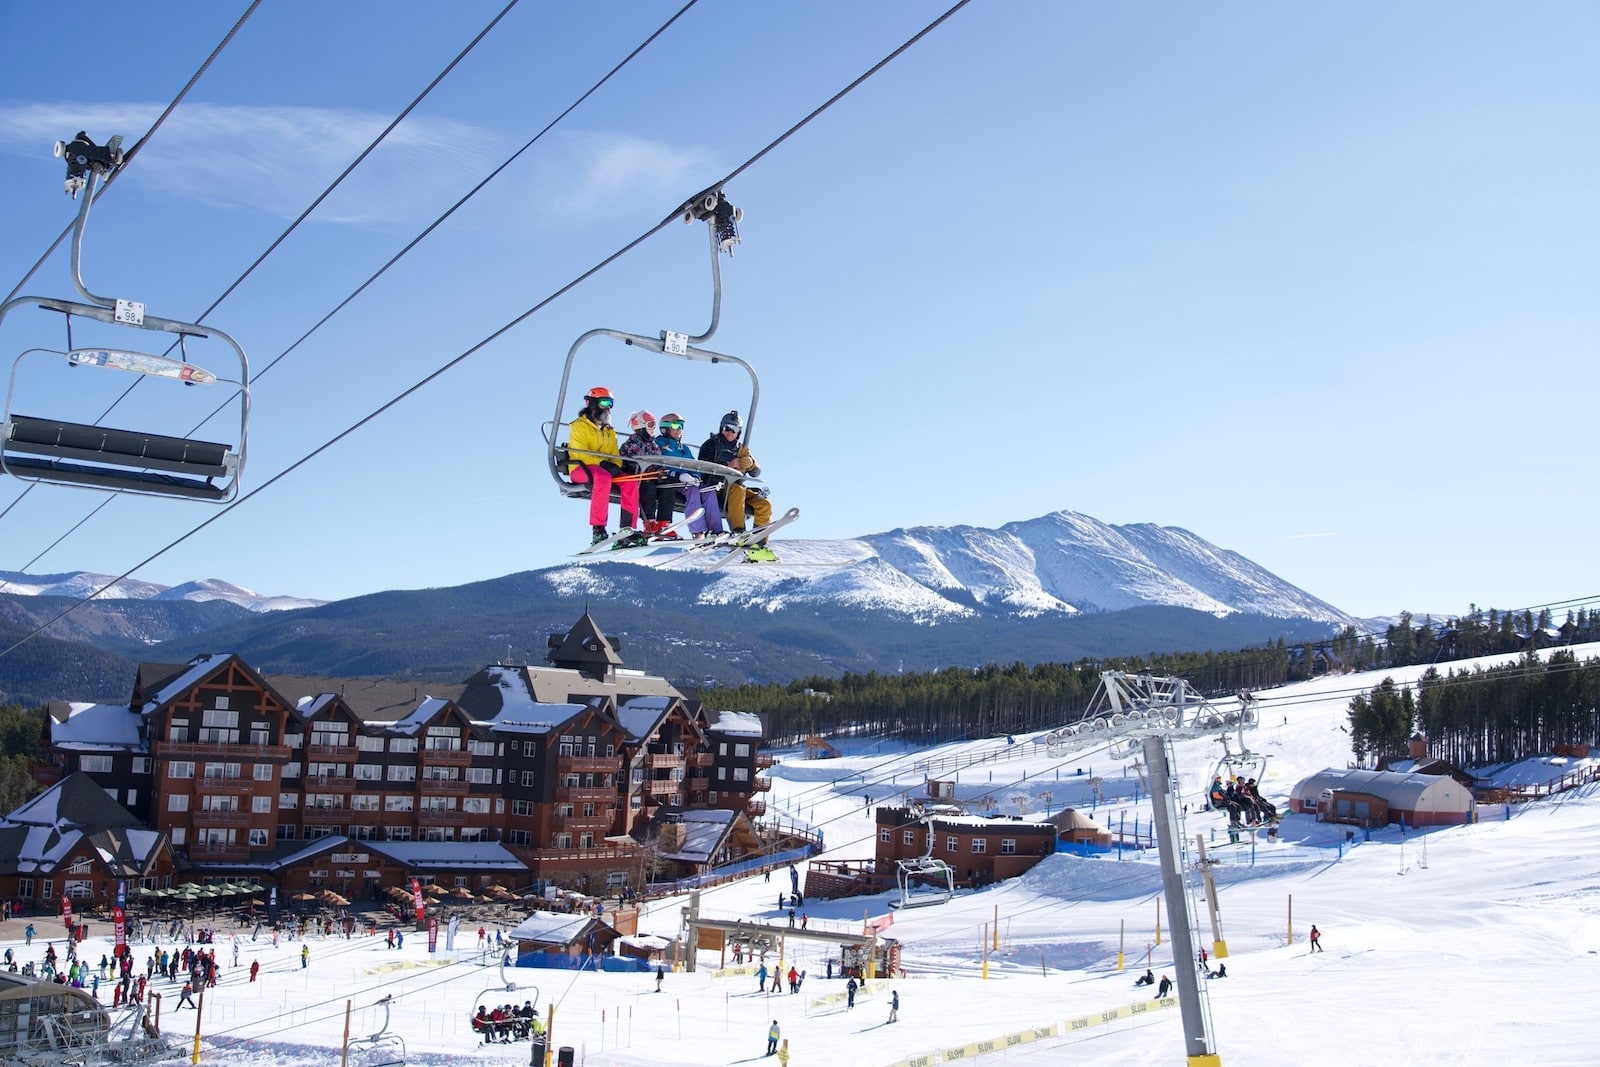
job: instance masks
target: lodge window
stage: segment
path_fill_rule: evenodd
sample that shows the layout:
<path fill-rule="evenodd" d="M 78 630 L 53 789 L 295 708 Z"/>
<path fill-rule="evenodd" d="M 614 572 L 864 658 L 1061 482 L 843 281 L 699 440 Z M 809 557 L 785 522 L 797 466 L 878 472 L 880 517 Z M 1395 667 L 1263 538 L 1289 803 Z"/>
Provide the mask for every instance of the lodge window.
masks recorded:
<path fill-rule="evenodd" d="M 112 771 L 112 757 L 108 755 L 84 755 L 79 758 L 79 770 L 88 773 L 108 773 Z"/>
<path fill-rule="evenodd" d="M 193 779 L 195 766 L 192 761 L 173 761 L 168 764 L 168 777 L 172 779 Z"/>
<path fill-rule="evenodd" d="M 1000 852 L 1005 855 L 1015 854 L 1017 850 L 1017 844 L 1015 839 L 1002 839 Z"/>
<path fill-rule="evenodd" d="M 531 832 L 527 830 L 510 830 L 508 834 L 508 843 L 515 846 L 527 847 L 531 846 Z"/>
<path fill-rule="evenodd" d="M 985 853 L 987 850 L 987 842 L 985 838 L 980 837 L 973 839 L 971 849 L 972 853 L 976 854 Z"/>
<path fill-rule="evenodd" d="M 950 852 L 957 852 L 959 848 L 958 837 L 951 835 L 947 837 L 947 842 L 946 849 Z"/>
<path fill-rule="evenodd" d="M 880 828 L 879 833 L 879 840 L 883 843 L 891 843 L 892 831 L 888 828 Z"/>
<path fill-rule="evenodd" d="M 903 831 L 902 842 L 906 845 L 915 845 L 916 830 L 907 829 Z"/>

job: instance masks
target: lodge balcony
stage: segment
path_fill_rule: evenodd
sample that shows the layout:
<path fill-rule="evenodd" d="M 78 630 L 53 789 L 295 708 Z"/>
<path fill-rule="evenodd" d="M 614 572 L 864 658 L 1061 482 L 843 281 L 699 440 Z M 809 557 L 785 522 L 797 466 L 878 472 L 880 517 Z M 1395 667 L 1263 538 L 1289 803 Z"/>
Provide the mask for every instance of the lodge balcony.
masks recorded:
<path fill-rule="evenodd" d="M 755 765 L 758 770 L 771 768 L 779 762 L 779 757 L 768 753 L 757 752 L 755 756 Z"/>
<path fill-rule="evenodd" d="M 191 860 L 199 862 L 243 862 L 250 858 L 252 850 L 249 845 L 233 844 L 200 844 L 192 845 L 187 848 L 187 855 Z"/>
<path fill-rule="evenodd" d="M 558 786 L 555 790 L 556 800 L 561 801 L 570 801 L 574 802 L 614 800 L 617 795 L 615 787 L 605 786 Z"/>
<path fill-rule="evenodd" d="M 670 769 L 683 766 L 685 759 L 682 754 L 664 753 L 647 753 L 644 766 L 650 769 Z"/>
<path fill-rule="evenodd" d="M 582 756 L 568 755 L 558 757 L 556 763 L 557 773 L 614 773 L 620 770 L 620 759 L 616 756 Z"/>
<path fill-rule="evenodd" d="M 753 787 L 755 791 L 762 792 L 770 791 L 772 788 L 772 780 L 768 777 L 756 776 L 753 781 Z"/>
<path fill-rule="evenodd" d="M 471 750 L 463 749 L 423 748 L 420 753 L 423 764 L 454 766 L 465 766 L 470 765 L 472 758 Z"/>
<path fill-rule="evenodd" d="M 221 759 L 233 762 L 286 762 L 292 758 L 292 751 L 287 745 L 217 742 L 188 742 L 160 741 L 154 745 L 154 758 L 166 760 L 212 760 Z"/>
<path fill-rule="evenodd" d="M 201 809 L 193 813 L 193 822 L 198 826 L 246 826 L 252 821 L 253 813 L 247 809 Z"/>
<path fill-rule="evenodd" d="M 356 746 L 312 744 L 306 750 L 306 760 L 314 762 L 353 762 L 359 758 L 359 750 Z"/>
<path fill-rule="evenodd" d="M 251 795 L 259 789 L 264 793 L 275 792 L 273 783 L 269 781 L 260 781 L 247 777 L 204 776 L 195 779 L 195 791 L 202 794 L 243 795 Z"/>
<path fill-rule="evenodd" d="M 306 807 L 300 810 L 302 824 L 313 825 L 329 825 L 345 823 L 352 814 L 352 809 L 341 806 L 320 807 Z"/>
<path fill-rule="evenodd" d="M 417 779 L 416 784 L 422 793 L 457 795 L 467 794 L 470 783 L 463 779 L 453 779 L 431 778 L 422 777 Z"/>

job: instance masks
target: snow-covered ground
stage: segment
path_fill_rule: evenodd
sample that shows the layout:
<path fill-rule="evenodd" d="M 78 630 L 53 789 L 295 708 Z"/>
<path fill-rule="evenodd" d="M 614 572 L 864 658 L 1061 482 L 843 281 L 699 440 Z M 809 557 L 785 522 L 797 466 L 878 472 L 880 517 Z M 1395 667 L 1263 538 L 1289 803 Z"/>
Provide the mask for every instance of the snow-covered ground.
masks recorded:
<path fill-rule="evenodd" d="M 882 1065 L 993 1040 L 984 1063 L 1172 1064 L 1188 1053 L 1178 1010 L 1153 1010 L 1103 1021 L 1102 1014 L 1148 1001 L 1149 991 L 1132 987 L 1149 950 L 1156 973 L 1176 974 L 1154 856 L 1084 859 L 1057 854 L 1018 879 L 897 915 L 887 933 L 902 941 L 906 976 L 876 985 L 849 1011 L 834 999 L 843 985 L 825 980 L 821 950 L 800 944 L 784 960 L 808 971 L 800 994 L 757 994 L 752 976 L 715 974 L 716 955 L 703 952 L 699 972 L 669 974 L 659 995 L 651 975 L 512 970 L 510 993 L 471 935 L 459 953 L 430 956 L 420 935 L 393 952 L 379 939 L 313 941 L 310 966 L 300 968 L 299 943 L 243 943 L 236 969 L 226 940 L 218 947 L 224 977 L 205 1000 L 201 1061 L 295 1066 L 339 1063 L 347 1000 L 354 1005 L 352 1035 L 370 1034 L 382 1020 L 379 997 L 393 996 L 393 1031 L 404 1037 L 412 1064 L 527 1062 L 528 1044 L 482 1046 L 466 1022 L 475 1004 L 527 1000 L 556 1007 L 553 1045 L 574 1047 L 578 1063 L 630 1066 L 746 1063 L 763 1058 L 768 1026 L 776 1019 L 796 1064 Z M 1228 979 L 1205 983 L 1217 1052 L 1226 1065 L 1393 1063 L 1578 1065 L 1596 1062 L 1587 1010 L 1600 968 L 1600 795 L 1592 786 L 1516 810 L 1486 809 L 1477 825 L 1402 834 L 1395 827 L 1346 844 L 1343 829 L 1291 815 L 1279 841 L 1227 846 L 1218 814 L 1196 814 L 1200 789 L 1222 752 L 1213 739 L 1177 743 L 1175 768 L 1191 803 L 1185 833 L 1212 836 Z M 1053 759 L 1029 737 L 909 752 L 884 742 L 827 762 L 787 755 L 773 770 L 772 804 L 824 830 L 831 860 L 870 857 L 874 829 L 862 796 L 881 802 L 922 788 L 918 760 L 955 759 L 1004 746 L 1007 757 L 960 771 L 961 799 L 990 794 L 1010 813 L 1024 795 L 1030 811 L 1090 806 L 1088 777 L 1099 776 L 1109 801 L 1093 813 L 1104 824 L 1150 822 L 1150 805 L 1134 801 L 1132 771 L 1101 748 Z M 1419 669 L 1320 680 L 1262 693 L 1262 726 L 1246 736 L 1251 749 L 1271 756 L 1262 790 L 1280 803 L 1300 777 L 1351 761 L 1344 725 L 1350 696 L 1390 675 L 1403 683 Z M 782 870 L 702 893 L 702 913 L 779 921 L 775 898 L 789 880 Z M 806 901 L 810 926 L 860 931 L 863 918 L 887 913 L 887 897 Z M 653 902 L 641 931 L 674 935 L 683 899 Z M 159 982 L 168 1032 L 193 1034 L 195 1012 L 172 1010 L 176 991 Z M 1523 764 L 1505 774 L 1558 776 L 1569 764 Z M 998 920 L 998 943 L 983 974 L 983 925 Z M 1054 1026 L 1057 1033 L 1008 1047 L 1005 1037 Z M 1196 945 L 1212 945 L 1211 931 L 1196 901 Z M 1319 926 L 1326 951 L 1309 956 L 1305 933 Z M 900 992 L 900 1022 L 887 1025 L 889 990 Z M 96 960 L 109 946 L 91 940 L 84 955 Z M 259 958 L 261 980 L 249 984 L 246 970 Z M 25 960 L 42 952 L 11 942 Z"/>

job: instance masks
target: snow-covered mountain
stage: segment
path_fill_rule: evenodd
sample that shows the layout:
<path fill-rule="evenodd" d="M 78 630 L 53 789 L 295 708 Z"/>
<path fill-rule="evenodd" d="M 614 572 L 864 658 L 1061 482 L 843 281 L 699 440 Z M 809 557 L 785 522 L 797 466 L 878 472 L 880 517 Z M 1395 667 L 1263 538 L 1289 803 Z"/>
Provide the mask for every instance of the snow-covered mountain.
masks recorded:
<path fill-rule="evenodd" d="M 1184 607 L 1218 616 L 1237 614 L 1349 624 L 1357 621 L 1335 607 L 1291 585 L 1235 552 L 1221 549 L 1185 529 L 1144 524 L 1113 526 L 1079 513 L 1064 511 L 994 529 L 965 526 L 908 528 L 846 541 L 780 540 L 778 563 L 710 570 L 698 594 L 699 603 L 753 607 L 773 612 L 802 605 L 852 607 L 927 623 L 994 616 L 1029 617 L 1109 612 L 1144 606 Z M 607 556 L 542 572 L 561 592 L 625 598 L 642 590 L 638 580 L 615 564 L 634 564 L 690 572 L 710 567 L 708 555 L 692 555 L 681 562 L 676 548 Z"/>
<path fill-rule="evenodd" d="M 242 587 L 217 579 L 204 579 L 170 587 L 131 578 L 118 580 L 101 595 L 100 599 L 111 599 L 203 602 L 223 600 L 253 612 L 269 612 L 314 607 L 327 601 L 287 596 L 262 596 Z M 19 572 L 0 571 L 0 592 L 15 595 L 84 598 L 112 581 L 112 576 L 85 572 L 43 575 L 30 575 Z"/>
<path fill-rule="evenodd" d="M 1185 529 L 1145 524 L 1114 526 L 1075 512 L 1063 511 L 993 529 L 968 526 L 907 528 L 848 540 L 777 540 L 781 562 L 711 568 L 717 556 L 664 546 L 594 557 L 537 572 L 555 594 L 647 604 L 659 601 L 661 583 L 670 573 L 675 599 L 687 595 L 699 604 L 753 609 L 775 614 L 794 608 L 842 610 L 860 616 L 880 615 L 929 625 L 975 619 L 1036 618 L 1113 612 L 1138 607 L 1182 607 L 1221 617 L 1235 614 L 1349 625 L 1358 622 L 1337 608 L 1293 586 L 1236 553 L 1218 547 Z M 266 597 L 214 578 L 171 587 L 125 578 L 100 599 L 226 601 L 256 613 L 317 606 L 321 601 L 285 596 Z M 39 576 L 0 571 L 0 593 L 81 598 L 108 582 L 110 577 L 85 572 Z"/>

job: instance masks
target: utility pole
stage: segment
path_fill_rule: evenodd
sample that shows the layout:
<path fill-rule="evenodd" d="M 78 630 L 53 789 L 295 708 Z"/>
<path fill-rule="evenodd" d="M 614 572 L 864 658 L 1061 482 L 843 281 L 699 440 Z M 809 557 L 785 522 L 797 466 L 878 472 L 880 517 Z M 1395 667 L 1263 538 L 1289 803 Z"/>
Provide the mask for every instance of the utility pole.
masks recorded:
<path fill-rule="evenodd" d="M 1210 1029 L 1205 990 L 1200 982 L 1195 964 L 1197 953 L 1193 943 L 1192 926 L 1184 880 L 1184 863 L 1180 824 L 1177 809 L 1178 786 L 1170 767 L 1167 739 L 1148 735 L 1143 742 L 1154 814 L 1156 844 L 1159 851 L 1163 890 L 1170 916 L 1178 1003 L 1185 1036 L 1187 1067 L 1222 1067 Z"/>

